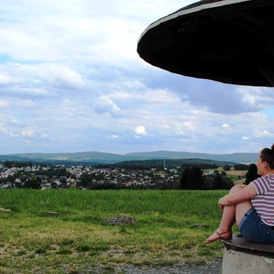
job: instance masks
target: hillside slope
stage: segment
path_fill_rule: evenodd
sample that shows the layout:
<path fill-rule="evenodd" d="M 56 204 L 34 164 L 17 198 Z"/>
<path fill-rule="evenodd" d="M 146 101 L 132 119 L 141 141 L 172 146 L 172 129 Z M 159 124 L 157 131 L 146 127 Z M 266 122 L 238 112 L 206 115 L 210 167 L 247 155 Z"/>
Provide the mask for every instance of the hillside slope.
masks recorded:
<path fill-rule="evenodd" d="M 188 152 L 164 151 L 147 152 L 129 153 L 124 155 L 120 154 L 106 153 L 94 151 L 89 152 L 67 153 L 30 153 L 18 154 L 0 155 L 0 160 L 5 161 L 62 161 L 85 162 L 112 163 L 115 163 L 125 161 L 151 160 L 154 159 L 171 159 L 175 160 L 180 159 L 205 159 L 217 161 L 240 163 L 256 163 L 258 155 L 257 153 L 243 153 L 223 154 L 217 155 L 219 154 L 194 153 Z"/>

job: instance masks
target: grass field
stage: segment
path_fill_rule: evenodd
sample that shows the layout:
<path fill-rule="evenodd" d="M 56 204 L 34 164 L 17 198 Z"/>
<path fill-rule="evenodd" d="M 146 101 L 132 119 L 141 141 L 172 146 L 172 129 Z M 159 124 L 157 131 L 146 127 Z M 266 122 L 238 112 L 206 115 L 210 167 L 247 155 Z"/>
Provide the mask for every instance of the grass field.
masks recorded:
<path fill-rule="evenodd" d="M 12 212 L 0 212 L 0 273 L 80 273 L 84 268 L 99 266 L 110 271 L 115 265 L 128 264 L 138 265 L 149 264 L 171 265 L 182 262 L 199 264 L 222 257 L 222 245 L 219 241 L 211 244 L 205 244 L 204 240 L 218 225 L 221 214 L 216 201 L 228 191 L 183 191 L 179 190 L 169 191 L 134 191 L 127 190 L 115 191 L 49 190 L 4 189 L 0 191 L 0 208 L 8 209 Z M 135 224 L 116 226 L 108 225 L 106 221 L 109 217 L 128 215 L 136 219 Z M 58 217 L 47 213 L 52 211 L 59 212 Z"/>

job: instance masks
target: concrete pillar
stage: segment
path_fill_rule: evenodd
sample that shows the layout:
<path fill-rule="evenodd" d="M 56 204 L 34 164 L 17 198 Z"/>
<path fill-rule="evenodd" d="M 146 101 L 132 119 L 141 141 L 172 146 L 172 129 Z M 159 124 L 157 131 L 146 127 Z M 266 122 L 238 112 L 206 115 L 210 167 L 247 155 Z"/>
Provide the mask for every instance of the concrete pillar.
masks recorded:
<path fill-rule="evenodd" d="M 234 237 L 231 241 L 225 241 L 223 252 L 222 274 L 274 274 L 274 253 L 272 252 L 273 244 L 267 245 L 257 245 L 253 243 L 247 243 L 242 239 L 238 239 Z"/>

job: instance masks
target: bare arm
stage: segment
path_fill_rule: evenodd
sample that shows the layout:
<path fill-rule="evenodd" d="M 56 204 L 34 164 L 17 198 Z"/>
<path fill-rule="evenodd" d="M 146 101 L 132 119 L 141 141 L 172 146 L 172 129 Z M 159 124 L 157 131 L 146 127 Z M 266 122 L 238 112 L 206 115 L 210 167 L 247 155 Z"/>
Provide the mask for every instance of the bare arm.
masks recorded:
<path fill-rule="evenodd" d="M 257 195 L 255 187 L 251 184 L 247 185 L 249 186 L 244 187 L 240 190 L 236 192 L 226 195 L 223 197 L 219 199 L 218 203 L 222 210 L 223 206 L 226 206 L 233 205 L 243 201 L 248 200 Z"/>

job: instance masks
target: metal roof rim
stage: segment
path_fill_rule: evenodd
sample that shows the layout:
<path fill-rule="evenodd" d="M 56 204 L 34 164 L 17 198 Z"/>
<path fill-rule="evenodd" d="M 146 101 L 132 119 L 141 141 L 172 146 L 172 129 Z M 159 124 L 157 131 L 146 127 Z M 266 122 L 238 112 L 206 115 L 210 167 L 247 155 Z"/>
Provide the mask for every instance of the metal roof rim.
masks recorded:
<path fill-rule="evenodd" d="M 229 4 L 237 4 L 239 3 L 252 1 L 254 0 L 223 0 L 225 1 L 220 1 L 211 3 L 203 4 L 202 5 L 193 7 L 189 9 L 183 10 L 179 12 L 177 12 L 171 13 L 171 14 L 161 18 L 158 20 L 150 24 L 141 34 L 140 38 L 138 39 L 138 43 L 147 31 L 152 28 L 164 22 L 189 13 L 197 12 L 204 9 L 209 9 L 217 7 L 220 7 Z"/>

